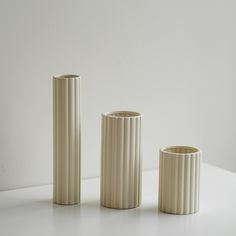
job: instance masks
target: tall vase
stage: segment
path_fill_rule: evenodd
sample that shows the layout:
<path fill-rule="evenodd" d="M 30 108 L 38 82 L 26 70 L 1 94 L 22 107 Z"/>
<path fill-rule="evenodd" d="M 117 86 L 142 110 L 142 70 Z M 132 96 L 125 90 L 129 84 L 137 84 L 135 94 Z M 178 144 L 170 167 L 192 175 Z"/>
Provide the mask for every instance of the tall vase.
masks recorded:
<path fill-rule="evenodd" d="M 174 146 L 160 150 L 159 175 L 159 209 L 164 212 L 168 213 L 177 214 L 189 214 L 196 213 L 199 209 L 199 202 L 200 180 L 201 151 L 197 148 L 184 146 Z"/>
<path fill-rule="evenodd" d="M 116 111 L 118 112 L 104 113 L 102 116 L 102 130 L 101 171 L 101 205 L 111 208 L 117 208 L 121 209 L 134 208 L 139 206 L 141 202 L 141 194 L 142 160 L 142 116 L 140 113 L 127 111 Z"/>
<path fill-rule="evenodd" d="M 81 145 L 80 144 L 81 140 L 80 133 L 80 76 L 74 75 L 53 76 L 53 202 L 59 204 L 76 204 L 80 202 L 80 177 L 81 173 L 80 168 Z"/>

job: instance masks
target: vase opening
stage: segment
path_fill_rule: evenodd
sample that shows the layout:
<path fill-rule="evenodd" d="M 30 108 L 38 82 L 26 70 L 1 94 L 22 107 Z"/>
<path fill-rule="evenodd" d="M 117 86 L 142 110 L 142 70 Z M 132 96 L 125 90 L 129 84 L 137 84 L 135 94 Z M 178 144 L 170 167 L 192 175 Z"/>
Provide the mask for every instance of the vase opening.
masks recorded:
<path fill-rule="evenodd" d="M 200 152 L 200 150 L 194 147 L 184 146 L 171 146 L 173 147 L 169 147 L 162 149 L 162 153 L 163 152 L 174 154 L 190 154 Z"/>
<path fill-rule="evenodd" d="M 141 116 L 141 114 L 137 112 L 129 111 L 113 111 L 115 112 L 104 113 L 103 115 L 116 118 L 128 118 L 137 117 Z"/>
<path fill-rule="evenodd" d="M 54 79 L 71 79 L 74 78 L 72 79 L 80 78 L 80 76 L 79 75 L 69 74 L 65 74 L 67 75 L 54 76 Z"/>

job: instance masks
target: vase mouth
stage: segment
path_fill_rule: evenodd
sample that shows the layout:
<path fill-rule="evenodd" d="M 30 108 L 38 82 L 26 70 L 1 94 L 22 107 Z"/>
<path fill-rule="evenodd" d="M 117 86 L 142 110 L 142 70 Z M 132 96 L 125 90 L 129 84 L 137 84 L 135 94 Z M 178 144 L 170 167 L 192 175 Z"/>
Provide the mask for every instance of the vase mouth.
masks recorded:
<path fill-rule="evenodd" d="M 133 111 L 114 111 L 110 112 L 106 112 L 102 114 L 103 116 L 113 118 L 134 118 L 141 117 L 142 115 L 141 113 Z"/>
<path fill-rule="evenodd" d="M 69 79 L 80 79 L 80 76 L 79 75 L 71 74 L 65 74 L 63 75 L 53 76 L 54 79 L 64 80 Z"/>
<path fill-rule="evenodd" d="M 170 146 L 165 148 L 164 148 L 160 150 L 163 154 L 164 153 L 175 155 L 180 155 L 193 154 L 200 153 L 201 151 L 200 149 L 195 147 L 189 146 Z"/>

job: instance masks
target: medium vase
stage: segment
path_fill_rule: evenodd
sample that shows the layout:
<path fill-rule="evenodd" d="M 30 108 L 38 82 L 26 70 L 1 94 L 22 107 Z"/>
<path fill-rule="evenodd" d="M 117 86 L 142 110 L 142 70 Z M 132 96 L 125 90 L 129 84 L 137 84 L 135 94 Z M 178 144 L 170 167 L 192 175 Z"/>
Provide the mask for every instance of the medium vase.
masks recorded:
<path fill-rule="evenodd" d="M 101 205 L 111 208 L 125 209 L 138 207 L 141 202 L 141 188 L 142 166 L 142 116 L 140 113 L 128 111 L 117 111 L 102 114 L 102 136 L 101 159 Z"/>

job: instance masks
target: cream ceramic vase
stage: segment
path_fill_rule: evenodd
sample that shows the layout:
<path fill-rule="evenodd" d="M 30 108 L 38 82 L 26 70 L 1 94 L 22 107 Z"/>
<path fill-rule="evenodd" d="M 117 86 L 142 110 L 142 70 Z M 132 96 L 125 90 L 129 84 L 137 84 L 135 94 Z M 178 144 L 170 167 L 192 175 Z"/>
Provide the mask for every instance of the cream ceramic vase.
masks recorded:
<path fill-rule="evenodd" d="M 76 204 L 80 202 L 80 156 L 81 150 L 80 139 L 80 77 L 76 75 L 63 75 L 53 77 L 53 153 L 53 202 L 59 204 Z"/>
<path fill-rule="evenodd" d="M 199 199 L 200 177 L 201 153 L 199 149 L 193 147 L 181 146 L 175 146 L 166 148 L 160 150 L 159 173 L 159 210 L 167 213 L 178 214 L 191 214 L 199 211 Z"/>
<path fill-rule="evenodd" d="M 115 111 L 117 112 L 104 113 L 102 116 L 102 136 L 101 159 L 101 205 L 111 208 L 117 208 L 121 209 L 134 208 L 139 206 L 141 202 L 141 188 L 142 166 L 142 116 L 140 113 L 128 111 Z"/>

